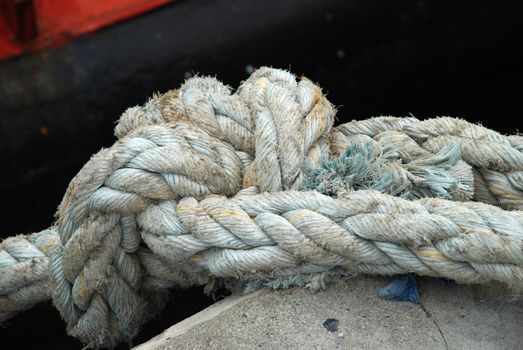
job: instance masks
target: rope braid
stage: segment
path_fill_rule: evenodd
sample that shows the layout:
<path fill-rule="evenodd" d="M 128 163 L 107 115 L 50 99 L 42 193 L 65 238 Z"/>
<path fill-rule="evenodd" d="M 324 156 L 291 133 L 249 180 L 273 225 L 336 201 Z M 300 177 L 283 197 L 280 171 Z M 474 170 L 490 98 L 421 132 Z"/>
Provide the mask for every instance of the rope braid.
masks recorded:
<path fill-rule="evenodd" d="M 347 123 L 332 129 L 336 112 L 317 85 L 282 70 L 261 67 L 235 91 L 213 78 L 196 77 L 188 80 L 180 89 L 154 96 L 143 106 L 128 108 L 115 128 L 116 144 L 95 154 L 72 180 L 59 207 L 56 226 L 38 233 L 10 238 L 0 243 L 0 321 L 50 296 L 66 322 L 68 333 L 91 347 L 113 347 L 122 341 L 130 341 L 144 322 L 158 313 L 167 300 L 169 288 L 204 284 L 217 277 L 256 281 L 261 278 L 291 278 L 328 272 L 335 275 L 358 273 L 386 275 L 414 272 L 420 275 L 448 277 L 462 283 L 480 283 L 495 280 L 514 285 L 523 279 L 523 137 L 503 135 L 459 119 L 441 118 L 420 121 L 414 118 L 383 117 Z"/>

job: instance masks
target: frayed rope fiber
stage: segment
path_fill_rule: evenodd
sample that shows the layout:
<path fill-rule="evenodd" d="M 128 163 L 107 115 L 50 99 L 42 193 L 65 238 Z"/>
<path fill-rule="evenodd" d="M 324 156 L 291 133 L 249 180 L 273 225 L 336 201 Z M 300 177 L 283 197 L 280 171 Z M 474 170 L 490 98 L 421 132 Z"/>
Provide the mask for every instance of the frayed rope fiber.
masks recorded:
<path fill-rule="evenodd" d="M 523 136 L 506 136 L 466 121 L 446 117 L 421 121 L 415 118 L 382 117 L 350 122 L 333 128 L 335 111 L 318 86 L 305 78 L 298 79 L 287 71 L 261 67 L 234 92 L 214 78 L 197 77 L 187 80 L 179 89 L 155 96 L 144 105 L 127 109 L 115 129 L 116 144 L 95 154 L 71 182 L 56 214 L 56 225 L 41 232 L 9 238 L 0 243 L 0 321 L 50 297 L 66 322 L 68 333 L 91 347 L 113 347 L 123 341 L 130 341 L 142 324 L 162 310 L 170 288 L 207 284 L 211 290 L 217 278 L 250 282 L 250 289 L 259 285 L 282 286 L 296 285 L 323 286 L 323 279 L 358 273 L 388 275 L 412 273 L 449 278 L 462 283 L 480 283 L 494 280 L 513 285 L 523 282 Z"/>

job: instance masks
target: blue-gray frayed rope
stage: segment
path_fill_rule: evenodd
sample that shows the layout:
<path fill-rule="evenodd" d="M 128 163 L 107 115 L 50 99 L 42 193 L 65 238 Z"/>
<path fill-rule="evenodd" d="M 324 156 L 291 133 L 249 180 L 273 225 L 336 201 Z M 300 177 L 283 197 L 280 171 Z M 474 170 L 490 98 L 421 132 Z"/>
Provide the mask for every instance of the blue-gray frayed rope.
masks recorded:
<path fill-rule="evenodd" d="M 452 199 L 458 191 L 467 192 L 470 200 L 474 189 L 472 173 L 464 177 L 457 177 L 452 173 L 452 169 L 460 159 L 460 144 L 454 144 L 441 150 L 438 154 L 425 158 L 418 159 L 406 164 L 396 157 L 397 151 L 392 145 L 381 146 L 374 142 L 366 142 L 362 144 L 353 142 L 340 157 L 332 160 L 324 160 L 319 167 L 310 171 L 304 183 L 304 189 L 314 190 L 327 195 L 336 197 L 343 192 L 370 189 L 407 199 L 432 198 Z"/>

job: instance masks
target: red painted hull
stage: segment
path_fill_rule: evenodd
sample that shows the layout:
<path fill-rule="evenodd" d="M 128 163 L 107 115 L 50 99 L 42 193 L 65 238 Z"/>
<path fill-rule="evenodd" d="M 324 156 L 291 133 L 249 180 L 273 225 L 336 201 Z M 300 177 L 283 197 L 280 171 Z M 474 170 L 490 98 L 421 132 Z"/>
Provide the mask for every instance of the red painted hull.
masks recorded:
<path fill-rule="evenodd" d="M 2 0 L 0 11 L 0 60 L 22 54 L 26 52 L 34 52 L 46 47 L 54 47 L 59 46 L 78 36 L 135 16 L 171 2 L 173 0 Z"/>

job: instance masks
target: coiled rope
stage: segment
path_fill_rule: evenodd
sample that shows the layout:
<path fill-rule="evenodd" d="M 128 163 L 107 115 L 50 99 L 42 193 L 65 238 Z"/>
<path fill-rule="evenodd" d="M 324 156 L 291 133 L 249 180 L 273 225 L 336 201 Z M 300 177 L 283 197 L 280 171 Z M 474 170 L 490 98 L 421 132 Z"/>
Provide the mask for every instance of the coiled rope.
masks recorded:
<path fill-rule="evenodd" d="M 143 323 L 163 309 L 170 288 L 206 284 L 215 277 L 236 278 L 244 280 L 285 279 L 329 273 L 334 274 L 362 273 L 388 275 L 412 272 L 422 275 L 447 277 L 463 283 L 478 283 L 495 280 L 510 284 L 523 282 L 523 185 L 523 136 L 505 136 L 459 119 L 440 118 L 421 121 L 415 118 L 382 117 L 351 122 L 332 128 L 336 112 L 316 84 L 281 70 L 261 67 L 234 92 L 214 78 L 197 77 L 188 80 L 180 89 L 154 96 L 144 106 L 128 108 L 115 128 L 116 144 L 95 154 L 71 182 L 56 214 L 56 225 L 41 232 L 9 238 L 0 243 L 0 322 L 50 297 L 66 322 L 68 333 L 91 347 L 112 347 L 122 341 L 130 341 Z"/>

